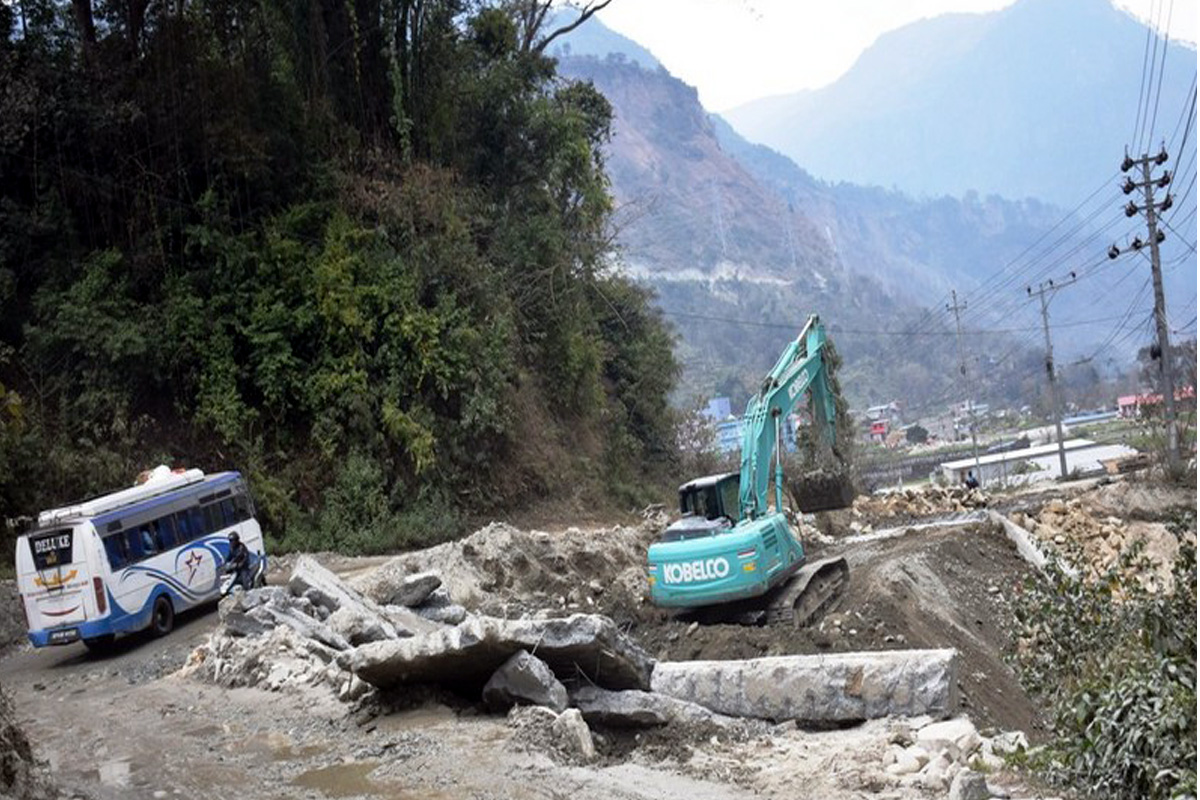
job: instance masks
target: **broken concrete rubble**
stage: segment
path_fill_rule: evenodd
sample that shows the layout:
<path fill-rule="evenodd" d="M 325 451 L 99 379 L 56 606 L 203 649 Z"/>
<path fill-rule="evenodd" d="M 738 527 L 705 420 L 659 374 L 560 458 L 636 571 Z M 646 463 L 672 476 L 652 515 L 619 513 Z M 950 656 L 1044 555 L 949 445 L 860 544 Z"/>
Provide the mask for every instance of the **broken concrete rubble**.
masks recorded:
<path fill-rule="evenodd" d="M 619 630 L 611 619 L 596 615 L 577 614 L 564 618 L 541 620 L 513 620 L 476 616 L 455 627 L 408 639 L 370 643 L 346 654 L 344 664 L 360 677 L 380 688 L 427 683 L 481 687 L 498 667 L 518 650 L 527 650 L 546 662 L 560 679 L 581 676 L 607 689 L 648 688 L 653 661 L 643 649 Z"/>
<path fill-rule="evenodd" d="M 416 635 L 434 630 L 439 626 L 410 612 L 406 614 L 398 610 L 386 615 L 375 602 L 349 587 L 330 571 L 308 556 L 302 556 L 295 565 L 288 586 L 294 596 L 308 598 L 313 604 L 323 608 L 332 614 L 342 608 L 353 609 L 355 618 L 362 617 L 378 628 L 385 638 Z"/>
<path fill-rule="evenodd" d="M 382 595 L 380 602 L 389 605 L 396 605 L 410 607 L 416 607 L 422 605 L 431 594 L 441 586 L 442 582 L 440 576 L 434 572 L 425 572 L 403 576 L 392 586 L 377 583 L 378 589 L 373 597 Z"/>
<path fill-rule="evenodd" d="M 568 702 L 567 690 L 545 663 L 525 650 L 519 650 L 499 667 L 485 685 L 482 692 L 484 703 L 493 711 L 506 711 L 516 704 L 540 705 L 561 713 L 567 708 Z"/>
<path fill-rule="evenodd" d="M 957 652 L 946 649 L 771 657 L 739 661 L 658 662 L 651 680 L 652 691 L 699 704 L 724 715 L 774 720 L 792 719 L 809 724 L 846 723 L 895 715 L 944 717 L 957 707 Z"/>
<path fill-rule="evenodd" d="M 718 714 L 700 705 L 661 694 L 637 690 L 611 691 L 587 685 L 578 688 L 571 693 L 570 700 L 572 705 L 579 709 L 587 723 L 617 728 L 646 728 L 674 724 L 710 724 L 716 727 L 726 727 L 741 722 L 731 717 Z"/>

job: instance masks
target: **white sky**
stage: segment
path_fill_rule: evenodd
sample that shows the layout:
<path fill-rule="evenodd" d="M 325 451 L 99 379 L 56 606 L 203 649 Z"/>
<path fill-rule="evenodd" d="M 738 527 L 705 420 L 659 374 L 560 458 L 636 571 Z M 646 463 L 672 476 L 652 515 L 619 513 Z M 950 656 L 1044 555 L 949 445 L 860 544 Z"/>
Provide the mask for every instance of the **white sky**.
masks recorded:
<path fill-rule="evenodd" d="M 704 107 L 717 113 L 760 97 L 822 87 L 834 81 L 853 65 L 859 54 L 884 33 L 917 20 L 952 12 L 981 13 L 1012 5 L 1012 0 L 775 0 L 616 0 L 598 15 L 607 26 L 648 48 L 672 74 L 697 88 Z M 1171 39 L 1197 42 L 1197 0 L 1115 0 L 1116 5 L 1145 20 L 1158 18 L 1165 27 L 1169 11 Z"/>

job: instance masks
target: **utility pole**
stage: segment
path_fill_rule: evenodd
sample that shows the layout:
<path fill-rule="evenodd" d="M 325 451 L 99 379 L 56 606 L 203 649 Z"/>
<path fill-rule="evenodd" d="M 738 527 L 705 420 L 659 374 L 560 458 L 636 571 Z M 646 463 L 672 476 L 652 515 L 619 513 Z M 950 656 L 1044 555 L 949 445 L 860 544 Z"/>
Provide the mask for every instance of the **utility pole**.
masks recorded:
<path fill-rule="evenodd" d="M 982 488 L 983 480 L 978 451 L 976 432 L 974 399 L 970 395 L 969 384 L 966 380 L 966 365 L 963 353 L 961 324 L 959 312 L 967 307 L 965 301 L 962 305 L 957 302 L 956 290 L 952 290 L 952 302 L 946 308 L 954 313 L 956 324 L 956 335 L 959 359 L 960 363 L 959 370 L 963 380 L 963 385 L 967 392 L 967 403 L 969 411 L 970 429 L 973 453 L 975 464 L 975 476 Z"/>
<path fill-rule="evenodd" d="M 1052 297 L 1054 292 L 1072 284 L 1078 280 L 1075 272 L 1070 272 L 1068 280 L 1061 280 L 1057 283 L 1051 279 L 1038 283 L 1037 294 L 1040 300 L 1046 350 L 1045 364 L 1050 387 L 1051 399 L 1056 429 L 1061 478 L 1065 480 L 1068 474 L 1065 455 L 1061 408 L 1056 386 L 1053 349 L 1049 326 L 1047 293 Z M 1027 294 L 1032 296 L 1035 290 L 1027 286 Z"/>
<path fill-rule="evenodd" d="M 1151 267 L 1155 302 L 1155 317 L 1157 333 L 1159 382 L 1165 410 L 1168 470 L 1173 473 L 1178 469 L 1180 456 L 1176 420 L 1173 367 L 1170 353 L 1169 334 L 1162 278 L 1159 245 L 1166 237 L 1157 225 L 1157 214 L 1172 207 L 1173 199 L 1169 192 L 1162 203 L 1155 203 L 1154 188 L 1165 188 L 1171 183 L 1171 171 L 1165 171 L 1156 179 L 1151 176 L 1151 165 L 1162 166 L 1169 158 L 1164 146 L 1156 156 L 1145 154 L 1134 160 L 1127 153 L 1121 165 L 1122 172 L 1127 172 L 1136 165 L 1140 167 L 1142 180 L 1136 182 L 1128 176 L 1122 188 L 1126 195 L 1141 187 L 1146 205 L 1140 207 L 1131 200 L 1125 207 L 1126 217 L 1132 217 L 1140 212 L 1145 214 L 1148 229 Z M 1141 249 L 1146 244 L 1136 237 L 1125 252 Z M 1109 257 L 1114 259 L 1124 252 L 1114 244 L 1108 251 Z"/>

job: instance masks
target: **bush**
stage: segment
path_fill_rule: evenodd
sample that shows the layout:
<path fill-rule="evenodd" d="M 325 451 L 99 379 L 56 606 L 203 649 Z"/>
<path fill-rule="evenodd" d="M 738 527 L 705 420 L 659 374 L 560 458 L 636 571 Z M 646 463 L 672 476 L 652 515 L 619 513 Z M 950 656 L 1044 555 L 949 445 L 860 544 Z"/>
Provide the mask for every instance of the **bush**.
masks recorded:
<path fill-rule="evenodd" d="M 1196 792 L 1196 551 L 1184 536 L 1173 571 L 1174 587 L 1172 592 L 1149 592 L 1137 577 L 1148 566 L 1136 550 L 1129 552 L 1106 574 L 1093 583 L 1072 578 L 1055 562 L 1048 566 L 1048 580 L 1029 582 L 1019 598 L 1017 644 L 1013 659 L 1023 683 L 1034 697 L 1048 701 L 1055 739 L 1031 764 L 1053 781 L 1079 789 L 1089 796 L 1111 798 L 1168 798 Z M 1194 515 L 1186 526 L 1195 530 Z"/>

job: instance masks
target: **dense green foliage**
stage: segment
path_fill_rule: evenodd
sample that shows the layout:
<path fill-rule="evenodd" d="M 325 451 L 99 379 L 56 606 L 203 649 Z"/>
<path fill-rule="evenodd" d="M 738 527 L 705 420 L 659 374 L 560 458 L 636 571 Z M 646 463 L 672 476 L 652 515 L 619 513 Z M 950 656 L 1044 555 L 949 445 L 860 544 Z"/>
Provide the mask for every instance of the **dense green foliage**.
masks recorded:
<path fill-rule="evenodd" d="M 1031 582 L 1020 598 L 1016 665 L 1027 689 L 1048 703 L 1054 724 L 1054 741 L 1031 761 L 1051 779 L 1099 798 L 1172 798 L 1196 793 L 1196 553 L 1188 540 L 1195 532 L 1195 517 L 1176 526 L 1182 537 L 1181 555 L 1173 567 L 1173 591 L 1150 591 L 1137 576 L 1147 571 L 1137 552 L 1130 552 L 1101 579 L 1092 583 L 1071 577 L 1057 563 L 1051 563 L 1048 581 Z"/>
<path fill-rule="evenodd" d="M 562 80 L 522 27 L 521 4 L 436 0 L 275 0 L 254 4 L 212 0 L 121 4 L 30 0 L 0 9 L 0 175 L 0 519 L 127 484 L 138 471 L 158 463 L 246 471 L 277 546 L 379 551 L 454 534 L 467 515 L 511 508 L 550 496 L 631 499 L 674 448 L 666 398 L 676 375 L 671 336 L 643 291 L 610 273 L 609 186 L 600 149 L 609 134 L 611 107 L 589 84 Z"/>

